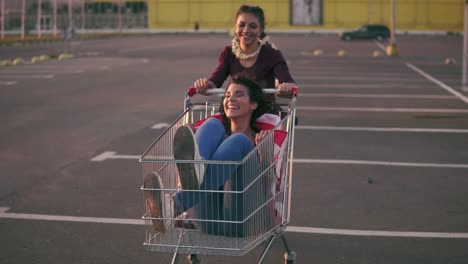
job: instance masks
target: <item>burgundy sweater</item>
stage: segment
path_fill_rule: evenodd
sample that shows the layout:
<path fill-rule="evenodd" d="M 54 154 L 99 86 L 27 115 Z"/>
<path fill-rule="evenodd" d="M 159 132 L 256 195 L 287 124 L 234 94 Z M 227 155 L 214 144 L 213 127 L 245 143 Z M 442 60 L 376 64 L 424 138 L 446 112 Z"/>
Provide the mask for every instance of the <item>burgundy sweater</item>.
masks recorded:
<path fill-rule="evenodd" d="M 219 57 L 218 64 L 215 70 L 209 78 L 217 87 L 221 87 L 228 76 L 232 76 L 240 73 L 244 76 L 251 78 L 258 82 L 261 87 L 266 88 L 275 88 L 275 78 L 278 79 L 279 83 L 288 82 L 295 82 L 289 72 L 287 64 L 281 52 L 269 46 L 263 46 L 261 47 L 257 60 L 253 66 L 246 68 L 240 64 L 240 61 L 235 56 L 232 51 L 232 46 L 226 46 L 222 51 Z"/>

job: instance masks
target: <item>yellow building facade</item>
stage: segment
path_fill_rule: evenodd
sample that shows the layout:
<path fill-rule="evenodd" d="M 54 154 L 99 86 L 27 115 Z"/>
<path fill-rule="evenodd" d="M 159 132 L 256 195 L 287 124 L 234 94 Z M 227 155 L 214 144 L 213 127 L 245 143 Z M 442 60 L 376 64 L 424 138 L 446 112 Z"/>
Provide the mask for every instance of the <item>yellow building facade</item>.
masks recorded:
<path fill-rule="evenodd" d="M 268 29 L 324 30 L 343 29 L 354 28 L 367 23 L 376 23 L 389 25 L 391 17 L 391 0 L 263 0 L 249 1 L 227 0 L 146 0 L 148 7 L 148 27 L 152 29 L 192 29 L 197 22 L 200 29 L 213 30 L 230 30 L 234 24 L 234 15 L 237 9 L 241 4 L 258 5 L 264 9 Z M 458 32 L 463 31 L 464 8 L 465 0 L 395 0 L 396 20 L 396 29 L 404 31 L 435 31 Z"/>

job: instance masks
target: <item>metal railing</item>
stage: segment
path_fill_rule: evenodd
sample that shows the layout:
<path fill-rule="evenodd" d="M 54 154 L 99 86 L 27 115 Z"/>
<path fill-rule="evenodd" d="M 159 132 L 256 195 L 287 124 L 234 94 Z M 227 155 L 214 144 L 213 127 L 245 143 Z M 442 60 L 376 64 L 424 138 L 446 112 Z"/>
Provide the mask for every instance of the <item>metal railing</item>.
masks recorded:
<path fill-rule="evenodd" d="M 111 2 L 97 2 L 93 0 L 1 0 L 0 5 L 1 11 L 0 22 L 1 26 L 0 30 L 2 39 L 7 35 L 19 35 L 22 39 L 26 36 L 31 35 L 35 35 L 40 38 L 44 34 L 56 36 L 66 34 L 67 31 L 81 31 L 101 29 L 106 29 L 117 31 L 127 29 L 143 29 L 148 28 L 148 12 L 146 0 L 129 2 L 118 0 Z"/>

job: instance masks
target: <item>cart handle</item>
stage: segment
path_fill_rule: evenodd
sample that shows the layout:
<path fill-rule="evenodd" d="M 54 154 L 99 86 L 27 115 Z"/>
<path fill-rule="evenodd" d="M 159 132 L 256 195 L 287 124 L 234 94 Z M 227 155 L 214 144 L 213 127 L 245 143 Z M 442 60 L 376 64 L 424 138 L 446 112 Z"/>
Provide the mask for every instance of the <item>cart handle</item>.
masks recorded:
<path fill-rule="evenodd" d="M 225 91 L 225 89 L 219 88 L 213 88 L 211 89 L 206 89 L 204 93 L 208 95 L 219 94 L 223 94 Z M 187 95 L 190 97 L 195 96 L 193 95 L 197 94 L 197 88 L 194 87 L 190 87 L 187 92 Z M 277 92 L 275 88 L 265 88 L 261 90 L 264 92 L 262 93 L 269 94 L 276 94 Z M 299 95 L 298 94 L 298 87 L 293 87 L 292 90 L 292 94 L 295 96 Z"/>

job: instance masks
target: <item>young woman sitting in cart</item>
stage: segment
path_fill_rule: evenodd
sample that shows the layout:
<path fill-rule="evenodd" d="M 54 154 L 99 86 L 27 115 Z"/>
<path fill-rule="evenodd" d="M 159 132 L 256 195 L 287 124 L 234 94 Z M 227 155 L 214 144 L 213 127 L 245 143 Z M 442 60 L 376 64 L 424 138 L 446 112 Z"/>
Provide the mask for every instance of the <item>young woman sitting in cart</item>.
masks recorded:
<path fill-rule="evenodd" d="M 146 192 L 152 216 L 156 218 L 170 219 L 192 208 L 190 218 L 195 219 L 200 219 L 199 224 L 203 231 L 210 234 L 230 236 L 244 236 L 260 230 L 253 231 L 245 219 L 266 202 L 268 195 L 267 176 L 254 180 L 260 173 L 260 159 L 267 154 L 257 153 L 251 153 L 254 148 L 267 134 L 268 130 L 260 130 L 255 122 L 272 108 L 270 104 L 266 99 L 259 85 L 255 82 L 243 77 L 238 77 L 232 79 L 224 95 L 220 109 L 220 118 L 209 117 L 199 126 L 194 135 L 192 128 L 188 126 L 180 126 L 175 135 L 173 145 L 175 160 L 236 161 L 240 161 L 250 154 L 248 166 L 235 164 L 221 164 L 207 162 L 206 168 L 202 163 L 177 163 L 182 190 L 174 193 L 165 195 L 160 191 Z M 164 189 L 159 174 L 150 174 L 145 180 L 145 187 L 150 187 L 156 189 Z M 268 227 L 271 220 L 268 216 L 267 207 L 254 213 L 258 224 Z M 174 221 L 155 220 L 157 231 L 163 233 L 174 227 Z M 258 220 L 259 215 L 263 215 L 263 219 Z M 280 117 L 273 117 L 279 122 Z M 198 215 L 193 216 L 193 212 Z"/>

